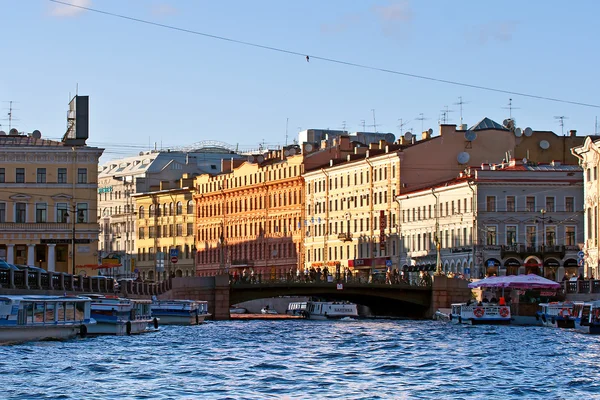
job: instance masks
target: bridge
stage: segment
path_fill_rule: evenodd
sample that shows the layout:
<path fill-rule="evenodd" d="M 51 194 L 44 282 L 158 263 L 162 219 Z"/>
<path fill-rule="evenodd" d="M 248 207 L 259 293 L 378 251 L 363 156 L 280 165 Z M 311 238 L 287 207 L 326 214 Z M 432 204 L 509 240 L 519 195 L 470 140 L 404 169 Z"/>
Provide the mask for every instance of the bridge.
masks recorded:
<path fill-rule="evenodd" d="M 208 301 L 209 311 L 215 320 L 228 320 L 230 305 L 252 300 L 284 296 L 310 296 L 338 300 L 344 300 L 370 307 L 375 316 L 394 316 L 414 318 L 424 318 L 431 317 L 437 308 L 449 307 L 451 303 L 465 301 L 470 298 L 471 292 L 467 287 L 467 281 L 434 275 L 431 286 L 417 286 L 404 283 L 396 284 L 370 283 L 355 281 L 345 282 L 305 282 L 276 280 L 251 283 L 231 283 L 229 275 L 221 275 L 210 277 L 180 277 L 157 283 L 122 281 L 116 285 L 112 278 L 75 276 L 63 273 L 31 271 L 0 270 L 0 295 L 18 294 L 69 295 L 92 293 L 117 294 L 124 297 L 135 298 L 184 299 Z"/>

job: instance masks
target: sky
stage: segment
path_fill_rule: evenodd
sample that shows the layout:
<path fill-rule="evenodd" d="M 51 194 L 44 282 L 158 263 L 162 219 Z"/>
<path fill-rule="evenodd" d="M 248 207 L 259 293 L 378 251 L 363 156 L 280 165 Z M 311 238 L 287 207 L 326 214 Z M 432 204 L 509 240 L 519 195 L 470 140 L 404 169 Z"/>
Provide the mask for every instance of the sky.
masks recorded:
<path fill-rule="evenodd" d="M 477 0 L 452 1 L 436 0 L 314 0 L 292 1 L 270 0 L 63 0 L 79 6 L 177 28 L 171 29 L 42 0 L 1 0 L 3 31 L 0 89 L 0 129 L 8 131 L 9 101 L 13 101 L 12 125 L 24 133 L 39 129 L 43 138 L 60 139 L 65 132 L 68 102 L 76 93 L 90 96 L 90 137 L 87 144 L 106 148 L 102 161 L 130 156 L 151 148 L 183 148 L 205 140 L 222 141 L 245 152 L 263 145 L 270 148 L 292 143 L 301 129 L 322 128 L 399 133 L 433 128 L 435 133 L 446 109 L 446 123 L 460 124 L 461 97 L 463 122 L 471 126 L 486 116 L 500 123 L 511 114 L 518 127 L 567 132 L 575 128 L 579 135 L 594 134 L 600 109 L 596 40 L 600 35 L 600 3 L 594 0 L 573 2 L 546 0 L 489 2 Z M 587 104 L 593 107 L 524 96 L 520 94 Z M 473 88 L 462 84 L 492 88 L 512 94 Z M 411 74 L 460 84 L 452 84 L 415 77 Z M 241 44 L 237 40 L 265 47 Z"/>

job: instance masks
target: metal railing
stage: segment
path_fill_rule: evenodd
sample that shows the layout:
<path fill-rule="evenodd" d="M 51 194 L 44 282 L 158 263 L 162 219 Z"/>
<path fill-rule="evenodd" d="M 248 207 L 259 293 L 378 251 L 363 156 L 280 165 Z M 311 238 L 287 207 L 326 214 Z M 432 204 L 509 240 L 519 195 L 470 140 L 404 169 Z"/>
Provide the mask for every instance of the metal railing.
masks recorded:
<path fill-rule="evenodd" d="M 344 284 L 377 285 L 412 286 L 431 286 L 431 278 L 418 278 L 410 280 L 405 279 L 400 276 L 391 276 L 389 277 L 384 274 L 378 274 L 367 276 L 357 274 L 351 275 L 336 274 L 325 277 L 322 275 L 315 275 L 311 276 L 283 274 L 263 274 L 259 272 L 253 276 L 252 275 L 244 276 L 229 275 L 229 281 L 231 286 L 248 284 L 264 285 L 277 284 L 303 284 L 312 285 L 317 284 L 324 285 L 328 284 L 335 285 L 339 283 Z"/>
<path fill-rule="evenodd" d="M 596 293 L 600 293 L 600 280 L 578 280 L 576 281 L 564 281 L 561 283 L 563 292 L 567 294 L 581 294 Z"/>

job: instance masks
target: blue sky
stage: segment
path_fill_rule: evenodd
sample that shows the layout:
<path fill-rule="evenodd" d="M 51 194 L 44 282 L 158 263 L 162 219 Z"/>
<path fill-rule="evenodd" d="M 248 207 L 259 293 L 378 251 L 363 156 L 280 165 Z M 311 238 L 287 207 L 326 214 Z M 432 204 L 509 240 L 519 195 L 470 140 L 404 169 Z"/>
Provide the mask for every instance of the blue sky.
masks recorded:
<path fill-rule="evenodd" d="M 454 1 L 306 0 L 302 1 L 190 0 L 65 0 L 78 5 L 181 28 L 311 55 L 310 63 L 302 57 L 194 35 L 55 4 L 46 0 L 1 0 L 4 37 L 0 87 L 0 125 L 7 131 L 8 100 L 14 101 L 14 124 L 20 131 L 40 130 L 45 138 L 60 138 L 65 131 L 67 102 L 78 86 L 79 94 L 90 96 L 90 144 L 107 148 L 103 160 L 131 155 L 155 145 L 163 148 L 188 145 L 205 140 L 221 140 L 244 150 L 257 148 L 262 141 L 269 146 L 283 145 L 287 139 L 290 144 L 300 129 L 325 128 L 362 130 L 363 119 L 367 130 L 372 130 L 374 109 L 378 131 L 399 134 L 399 119 L 406 123 L 403 129 L 421 132 L 420 114 L 424 114 L 423 128 L 436 128 L 446 105 L 450 124 L 460 122 L 458 99 L 463 97 L 463 120 L 470 126 L 485 116 L 500 122 L 509 116 L 508 103 L 511 97 L 517 126 L 562 132 L 556 116 L 565 116 L 564 130 L 577 129 L 579 135 L 593 134 L 600 109 L 474 89 L 338 64 L 317 59 L 321 57 L 441 79 L 584 103 L 599 105 L 598 57 L 594 39 L 600 38 L 600 1 Z"/>

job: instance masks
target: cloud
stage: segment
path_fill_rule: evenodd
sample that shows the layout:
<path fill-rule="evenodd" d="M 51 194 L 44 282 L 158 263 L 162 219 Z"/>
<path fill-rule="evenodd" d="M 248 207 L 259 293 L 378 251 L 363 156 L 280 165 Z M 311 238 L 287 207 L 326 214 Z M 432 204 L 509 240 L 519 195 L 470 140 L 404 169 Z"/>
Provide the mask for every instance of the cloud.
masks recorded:
<path fill-rule="evenodd" d="M 64 0 L 64 2 L 69 3 L 77 7 L 72 7 L 67 5 L 61 4 L 54 4 L 50 11 L 50 16 L 61 17 L 75 17 L 81 14 L 87 10 L 82 9 L 78 7 L 87 7 L 89 8 L 92 4 L 92 0 Z"/>
<path fill-rule="evenodd" d="M 472 28 L 467 31 L 467 37 L 480 43 L 481 44 L 485 44 L 491 41 L 507 42 L 511 41 L 519 23 L 518 21 L 500 21 L 490 22 L 472 27 Z"/>
<path fill-rule="evenodd" d="M 372 10 L 378 18 L 384 34 L 388 36 L 394 36 L 400 33 L 401 28 L 406 27 L 404 26 L 413 22 L 413 13 L 409 0 L 403 0 L 392 2 L 385 6 L 376 6 L 372 7 Z"/>
<path fill-rule="evenodd" d="M 156 16 L 160 16 L 171 15 L 177 14 L 178 10 L 176 8 L 169 4 L 163 3 L 158 3 L 160 4 L 156 4 L 152 5 L 151 9 L 151 13 Z"/>

